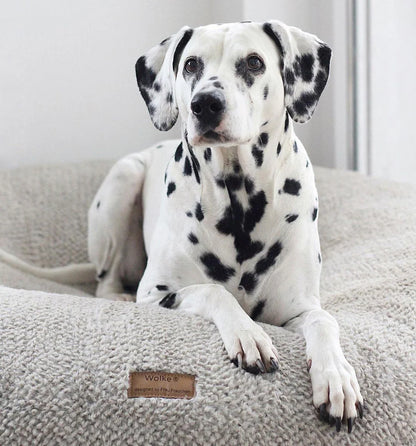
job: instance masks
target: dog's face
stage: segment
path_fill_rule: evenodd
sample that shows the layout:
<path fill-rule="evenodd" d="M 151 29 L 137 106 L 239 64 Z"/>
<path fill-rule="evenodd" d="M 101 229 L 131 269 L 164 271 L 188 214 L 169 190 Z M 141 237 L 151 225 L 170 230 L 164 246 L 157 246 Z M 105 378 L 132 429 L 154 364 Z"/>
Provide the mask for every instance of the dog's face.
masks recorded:
<path fill-rule="evenodd" d="M 185 27 L 140 58 L 136 65 L 138 85 L 147 105 L 153 122 L 159 130 L 168 130 L 173 126 L 179 113 L 186 129 L 189 143 L 195 146 L 236 145 L 247 143 L 258 136 L 262 123 L 283 121 L 287 110 L 296 122 L 305 122 L 310 118 L 326 83 L 329 71 L 330 49 L 316 37 L 276 21 L 265 23 L 240 23 L 203 26 L 195 30 Z"/>
<path fill-rule="evenodd" d="M 175 84 L 175 93 L 180 116 L 186 126 L 189 142 L 195 146 L 236 145 L 248 142 L 259 134 L 262 123 L 280 116 L 284 109 L 284 88 L 279 68 L 280 64 L 280 56 L 271 39 L 263 32 L 258 32 L 258 28 L 245 24 L 213 25 L 200 28 L 195 30 L 192 37 L 184 49 L 178 65 Z"/>

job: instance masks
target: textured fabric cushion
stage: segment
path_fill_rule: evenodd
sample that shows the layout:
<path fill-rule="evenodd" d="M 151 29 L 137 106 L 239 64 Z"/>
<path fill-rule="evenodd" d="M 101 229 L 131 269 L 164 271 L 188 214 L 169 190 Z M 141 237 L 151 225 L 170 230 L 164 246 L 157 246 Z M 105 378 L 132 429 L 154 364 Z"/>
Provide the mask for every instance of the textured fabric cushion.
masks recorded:
<path fill-rule="evenodd" d="M 344 353 L 356 370 L 366 404 L 365 419 L 357 421 L 352 434 L 348 435 L 345 428 L 339 433 L 318 421 L 311 403 L 311 388 L 305 362 L 304 339 L 281 328 L 262 324 L 279 350 L 281 371 L 271 375 L 253 376 L 235 368 L 227 358 L 219 335 L 214 325 L 201 318 L 166 309 L 138 306 L 133 303 L 113 302 L 85 296 L 93 291 L 93 284 L 81 290 L 34 278 L 0 264 L 0 284 L 20 289 L 0 287 L 0 444 L 214 444 L 218 445 L 287 444 L 415 444 L 416 371 L 415 350 L 416 244 L 416 190 L 410 186 L 366 178 L 357 174 L 316 168 L 316 174 L 320 200 L 320 228 L 323 263 L 321 287 L 322 303 L 338 320 Z M 23 169 L 0 173 L 0 246 L 38 265 L 49 266 L 86 261 L 86 213 L 90 202 L 111 162 L 94 162 L 78 165 Z M 197 397 L 191 400 L 145 399 L 126 399 L 129 370 L 157 370 L 197 374 Z"/>

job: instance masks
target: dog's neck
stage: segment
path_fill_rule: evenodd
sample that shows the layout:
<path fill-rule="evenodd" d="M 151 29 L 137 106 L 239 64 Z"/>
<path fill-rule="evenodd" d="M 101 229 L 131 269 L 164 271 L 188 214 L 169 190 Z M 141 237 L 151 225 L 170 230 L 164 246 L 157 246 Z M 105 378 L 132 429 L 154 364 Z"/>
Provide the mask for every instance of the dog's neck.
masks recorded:
<path fill-rule="evenodd" d="M 264 122 L 256 136 L 248 142 L 240 145 L 222 147 L 218 146 L 212 147 L 208 145 L 192 147 L 188 141 L 186 127 L 182 127 L 182 145 L 188 152 L 191 160 L 200 167 L 201 175 L 201 181 L 206 178 L 205 171 L 211 179 L 213 177 L 217 180 L 231 173 L 242 174 L 251 178 L 257 183 L 270 182 L 276 171 L 294 149 L 295 137 L 292 121 L 286 111 L 281 118 L 270 122 Z"/>

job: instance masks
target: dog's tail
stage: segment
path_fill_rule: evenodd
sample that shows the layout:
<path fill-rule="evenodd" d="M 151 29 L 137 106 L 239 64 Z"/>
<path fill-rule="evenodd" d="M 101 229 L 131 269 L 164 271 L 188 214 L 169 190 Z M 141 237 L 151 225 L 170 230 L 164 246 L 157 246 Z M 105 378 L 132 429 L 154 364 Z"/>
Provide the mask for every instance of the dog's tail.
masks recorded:
<path fill-rule="evenodd" d="M 0 261 L 4 262 L 7 265 L 18 269 L 23 272 L 28 273 L 36 277 L 47 279 L 63 284 L 70 285 L 94 282 L 96 277 L 96 269 L 92 263 L 71 264 L 66 266 L 51 268 L 43 268 L 32 265 L 5 251 L 0 248 Z"/>

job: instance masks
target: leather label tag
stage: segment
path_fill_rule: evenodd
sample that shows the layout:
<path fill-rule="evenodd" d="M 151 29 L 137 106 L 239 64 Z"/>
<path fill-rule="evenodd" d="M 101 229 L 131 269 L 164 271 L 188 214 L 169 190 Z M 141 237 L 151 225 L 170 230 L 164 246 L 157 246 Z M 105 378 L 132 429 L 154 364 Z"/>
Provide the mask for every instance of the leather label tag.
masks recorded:
<path fill-rule="evenodd" d="M 162 372 L 144 372 L 130 372 L 129 379 L 128 398 L 134 398 L 143 397 L 148 398 L 152 397 L 182 399 L 190 399 L 195 397 L 195 376 L 187 374 Z"/>

